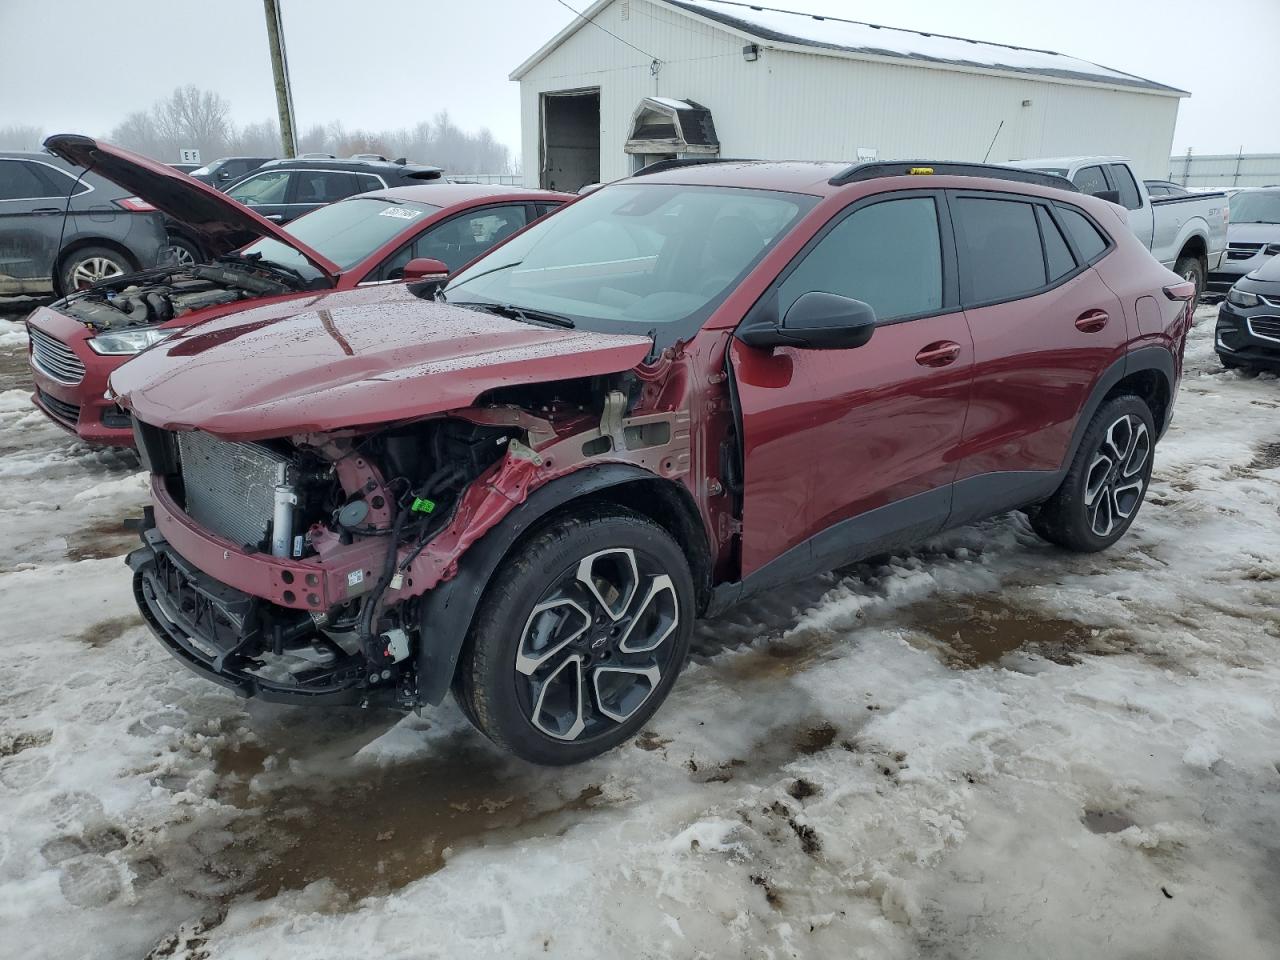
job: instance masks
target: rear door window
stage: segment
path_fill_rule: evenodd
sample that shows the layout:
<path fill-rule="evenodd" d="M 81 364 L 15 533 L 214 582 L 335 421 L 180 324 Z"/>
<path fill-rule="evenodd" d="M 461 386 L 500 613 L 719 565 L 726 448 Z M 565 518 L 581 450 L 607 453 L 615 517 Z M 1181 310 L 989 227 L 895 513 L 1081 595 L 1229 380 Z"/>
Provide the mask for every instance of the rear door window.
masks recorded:
<path fill-rule="evenodd" d="M 1073 208 L 1060 204 L 1056 207 L 1058 214 L 1072 239 L 1078 254 L 1084 262 L 1091 262 L 1105 250 L 1108 244 L 1106 240 L 1088 218 Z"/>
<path fill-rule="evenodd" d="M 961 289 L 965 304 L 969 305 L 1013 299 L 1044 287 L 1048 280 L 1034 204 L 1019 201 L 978 197 L 960 197 L 951 204 L 961 265 Z"/>
<path fill-rule="evenodd" d="M 1109 169 L 1111 177 L 1119 194 L 1120 203 L 1128 209 L 1133 210 L 1140 209 L 1142 205 L 1141 196 L 1135 181 L 1129 169 L 1122 164 L 1110 164 Z"/>
<path fill-rule="evenodd" d="M 347 198 L 359 192 L 355 175 L 348 172 L 316 170 L 300 170 L 293 173 L 294 183 L 294 192 L 291 202 L 302 204 L 324 204 Z"/>
<path fill-rule="evenodd" d="M 36 199 L 55 196 L 52 190 L 36 172 L 33 165 L 25 161 L 6 159 L 0 161 L 0 200 Z M 69 180 L 67 188 L 72 186 Z"/>
<path fill-rule="evenodd" d="M 1074 185 L 1082 192 L 1088 195 L 1094 195 L 1112 189 L 1101 166 L 1095 165 L 1079 169 L 1071 179 Z"/>
<path fill-rule="evenodd" d="M 778 308 L 781 317 L 802 294 L 815 291 L 832 293 L 863 301 L 874 308 L 878 320 L 885 321 L 940 311 L 943 297 L 941 246 L 936 201 L 931 197 L 913 197 L 874 203 L 858 209 L 838 223 L 806 255 L 779 287 Z"/>
<path fill-rule="evenodd" d="M 379 178 L 370 174 L 355 174 L 359 192 L 364 192 L 382 189 L 385 186 Z"/>

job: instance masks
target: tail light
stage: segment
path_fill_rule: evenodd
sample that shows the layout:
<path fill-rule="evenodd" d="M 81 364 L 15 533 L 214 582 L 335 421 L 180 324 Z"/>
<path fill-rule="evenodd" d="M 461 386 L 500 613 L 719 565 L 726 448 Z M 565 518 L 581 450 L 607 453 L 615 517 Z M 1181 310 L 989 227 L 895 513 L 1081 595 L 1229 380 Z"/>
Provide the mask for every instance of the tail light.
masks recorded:
<path fill-rule="evenodd" d="M 1196 286 L 1194 282 L 1189 280 L 1165 286 L 1163 289 L 1165 296 L 1170 300 L 1175 300 L 1188 301 L 1194 299 L 1196 292 Z"/>
<path fill-rule="evenodd" d="M 153 212 L 157 209 L 154 206 L 138 197 L 134 196 L 116 200 L 115 203 L 120 207 L 131 212 Z"/>

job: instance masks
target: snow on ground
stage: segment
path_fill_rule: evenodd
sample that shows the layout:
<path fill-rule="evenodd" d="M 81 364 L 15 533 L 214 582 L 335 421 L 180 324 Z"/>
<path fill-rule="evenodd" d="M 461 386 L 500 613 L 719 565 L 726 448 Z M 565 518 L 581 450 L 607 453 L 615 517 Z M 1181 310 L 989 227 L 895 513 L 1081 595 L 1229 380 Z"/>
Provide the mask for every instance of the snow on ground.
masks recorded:
<path fill-rule="evenodd" d="M 502 757 L 450 706 L 409 718 L 354 710 L 321 713 L 241 701 L 187 672 L 159 649 L 135 616 L 118 518 L 138 513 L 144 493 L 132 458 L 84 448 L 32 412 L 16 380 L 0 396 L 0 510 L 12 549 L 0 563 L 0 930 L 0 957 L 183 958 L 782 957 L 898 958 L 1275 957 L 1280 919 L 1280 381 L 1222 372 L 1212 354 L 1208 308 L 1202 309 L 1172 430 L 1159 447 L 1153 489 L 1133 531 L 1109 553 L 1081 558 L 1046 547 L 1016 515 L 950 533 L 913 552 L 807 581 L 699 627 L 694 660 L 649 729 L 633 743 L 583 767 L 545 771 Z M 0 375 L 14 372 L 17 351 L 0 357 Z"/>

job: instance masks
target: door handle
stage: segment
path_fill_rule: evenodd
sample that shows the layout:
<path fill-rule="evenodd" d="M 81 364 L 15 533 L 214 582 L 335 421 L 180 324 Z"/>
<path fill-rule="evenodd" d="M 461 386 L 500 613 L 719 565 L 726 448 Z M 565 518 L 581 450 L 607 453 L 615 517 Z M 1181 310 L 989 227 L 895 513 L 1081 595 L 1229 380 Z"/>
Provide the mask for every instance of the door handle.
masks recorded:
<path fill-rule="evenodd" d="M 931 343 L 920 349 L 914 357 L 919 366 L 940 367 L 953 363 L 960 355 L 961 347 L 958 343 L 943 340 Z"/>
<path fill-rule="evenodd" d="M 1075 319 L 1075 327 L 1082 332 L 1093 333 L 1101 331 L 1109 321 L 1109 315 L 1106 311 L 1099 309 L 1087 310 Z"/>
<path fill-rule="evenodd" d="M 276 223 L 281 223 L 283 220 L 283 215 L 279 214 L 268 214 L 264 216 L 266 220 Z"/>
<path fill-rule="evenodd" d="M 44 208 L 38 208 L 31 211 L 33 215 L 45 216 L 54 215 L 60 215 L 64 212 L 63 208 L 55 207 L 48 207 Z"/>

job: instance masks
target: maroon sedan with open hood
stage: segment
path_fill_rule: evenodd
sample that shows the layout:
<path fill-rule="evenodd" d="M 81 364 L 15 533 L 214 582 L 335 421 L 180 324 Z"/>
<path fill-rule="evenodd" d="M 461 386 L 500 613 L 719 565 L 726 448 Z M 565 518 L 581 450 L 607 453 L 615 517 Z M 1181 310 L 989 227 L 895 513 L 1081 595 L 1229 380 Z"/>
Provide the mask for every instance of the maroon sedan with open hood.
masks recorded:
<path fill-rule="evenodd" d="M 374 191 L 326 206 L 281 228 L 226 195 L 163 164 L 84 137 L 60 134 L 45 141 L 50 151 L 120 185 L 189 227 L 215 259 L 204 265 L 168 267 L 112 278 L 34 311 L 27 320 L 35 404 L 53 420 L 89 442 L 132 446 L 129 417 L 104 395 L 109 375 L 137 353 L 189 326 L 244 309 L 250 303 L 287 302 L 329 291 L 409 279 L 428 271 L 459 268 L 567 200 L 571 195 L 501 186 L 439 183 Z"/>
<path fill-rule="evenodd" d="M 1122 209 L 1044 173 L 961 164 L 670 163 L 598 189 L 471 264 L 433 298 L 422 285 L 394 285 L 258 307 L 175 335 L 117 371 L 110 383 L 134 418 L 153 503 L 140 527 L 144 545 L 129 556 L 138 606 L 163 644 L 190 668 L 243 694 L 311 704 L 386 701 L 408 709 L 437 702 L 452 688 L 471 721 L 498 744 L 531 761 L 563 764 L 588 758 L 640 731 L 676 681 L 697 618 L 758 592 L 1003 511 L 1022 508 L 1045 539 L 1078 552 L 1105 549 L 1133 523 L 1149 483 L 1156 442 L 1170 420 L 1195 288 L 1154 260 L 1127 227 Z"/>

